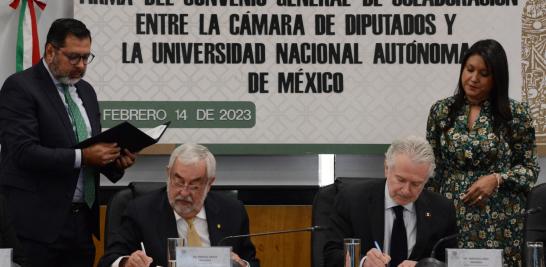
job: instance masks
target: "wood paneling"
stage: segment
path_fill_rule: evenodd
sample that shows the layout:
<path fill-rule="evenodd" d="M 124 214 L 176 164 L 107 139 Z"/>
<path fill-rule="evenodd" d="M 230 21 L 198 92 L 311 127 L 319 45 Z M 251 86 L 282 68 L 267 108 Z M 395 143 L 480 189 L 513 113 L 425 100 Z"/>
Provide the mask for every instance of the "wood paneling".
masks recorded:
<path fill-rule="evenodd" d="M 537 143 L 537 152 L 538 156 L 542 156 L 540 157 L 546 156 L 546 143 Z"/>
<path fill-rule="evenodd" d="M 261 262 L 261 267 L 295 266 L 302 267 L 311 266 L 310 261 L 310 242 L 311 236 L 309 232 L 295 233 L 253 237 L 252 240 L 257 250 L 257 255 Z M 303 228 L 311 226 L 311 205 L 288 206 L 262 205 L 248 205 L 246 206 L 250 221 L 250 233 L 256 233 L 299 228 Z"/>
<path fill-rule="evenodd" d="M 140 155 L 170 155 L 172 151 L 176 148 L 177 144 L 155 144 L 145 148 L 138 153 Z"/>
<path fill-rule="evenodd" d="M 257 250 L 257 255 L 261 262 L 261 267 L 296 266 L 306 267 L 311 266 L 310 261 L 310 232 L 304 232 L 302 233 L 295 233 L 265 236 L 253 237 L 252 240 Z M 303 228 L 311 226 L 311 205 L 305 205 L 288 206 L 282 205 L 247 205 L 246 207 L 250 221 L 250 232 L 254 233 L 301 228 Z M 103 239 L 99 240 L 95 239 L 96 253 L 95 266 L 104 253 L 104 248 Z M 101 236 L 104 236 L 104 226 L 106 210 L 106 206 L 100 206 L 100 212 Z"/>
<path fill-rule="evenodd" d="M 101 240 L 97 240 L 94 236 L 93 238 L 95 245 L 96 251 L 95 258 L 95 262 L 94 266 L 97 266 L 99 259 L 103 256 L 104 252 L 104 242 L 103 244 L 104 238 L 104 227 L 105 223 L 106 205 L 101 205 L 99 210 L 100 214 L 100 232 Z"/>

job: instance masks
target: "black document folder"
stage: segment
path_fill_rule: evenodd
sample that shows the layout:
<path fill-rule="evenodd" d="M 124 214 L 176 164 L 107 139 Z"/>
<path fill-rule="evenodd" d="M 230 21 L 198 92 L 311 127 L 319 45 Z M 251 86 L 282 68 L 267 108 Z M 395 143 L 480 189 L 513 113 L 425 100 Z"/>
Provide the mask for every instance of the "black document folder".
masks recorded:
<path fill-rule="evenodd" d="M 170 121 L 145 131 L 137 128 L 130 123 L 125 121 L 97 135 L 83 141 L 76 145 L 75 148 L 85 148 L 97 143 L 116 143 L 123 149 L 125 148 L 134 153 L 139 151 L 146 147 L 157 143 L 168 127 L 170 123 Z"/>

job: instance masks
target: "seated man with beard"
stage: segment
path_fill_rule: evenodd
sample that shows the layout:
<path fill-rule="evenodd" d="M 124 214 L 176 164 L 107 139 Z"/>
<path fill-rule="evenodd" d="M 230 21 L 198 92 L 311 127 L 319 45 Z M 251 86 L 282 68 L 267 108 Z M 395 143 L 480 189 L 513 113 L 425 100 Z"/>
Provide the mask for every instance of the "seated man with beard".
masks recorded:
<path fill-rule="evenodd" d="M 167 169 L 167 187 L 138 198 L 129 203 L 122 219 L 122 223 L 117 233 L 111 237 L 111 241 L 99 263 L 100 267 L 119 266 L 131 267 L 150 266 L 167 266 L 167 238 L 183 237 L 187 239 L 190 246 L 216 246 L 222 238 L 233 235 L 248 234 L 249 230 L 248 216 L 244 207 L 239 201 L 209 190 L 215 179 L 216 162 L 213 155 L 206 147 L 194 144 L 184 144 L 172 152 Z M 249 238 L 232 239 L 226 245 L 233 246 L 232 260 L 241 267 L 252 267 L 259 266 L 259 262 L 255 257 L 255 248 Z M 146 252 L 141 251 L 141 241 L 144 245 Z"/>

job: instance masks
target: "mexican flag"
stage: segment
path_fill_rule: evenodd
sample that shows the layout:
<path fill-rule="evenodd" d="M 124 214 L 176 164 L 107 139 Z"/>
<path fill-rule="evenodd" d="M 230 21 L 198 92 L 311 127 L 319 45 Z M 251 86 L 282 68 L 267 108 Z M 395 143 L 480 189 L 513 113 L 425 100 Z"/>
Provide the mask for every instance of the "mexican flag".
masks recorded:
<path fill-rule="evenodd" d="M 15 10 L 19 9 L 19 16 L 17 33 L 16 56 L 16 71 L 21 71 L 31 66 L 39 61 L 40 57 L 40 48 L 38 34 L 37 21 L 35 5 L 40 9 L 43 10 L 46 5 L 43 1 L 37 0 L 13 0 L 9 6 Z"/>

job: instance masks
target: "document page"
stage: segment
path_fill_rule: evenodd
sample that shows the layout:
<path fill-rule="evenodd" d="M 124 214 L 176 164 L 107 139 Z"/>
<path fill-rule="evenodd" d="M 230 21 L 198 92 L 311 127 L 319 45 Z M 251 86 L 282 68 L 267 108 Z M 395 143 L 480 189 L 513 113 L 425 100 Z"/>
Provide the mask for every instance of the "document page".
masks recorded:
<path fill-rule="evenodd" d="M 163 124 L 158 126 L 157 127 L 151 128 L 143 132 L 149 136 L 154 139 L 158 139 L 165 130 L 167 127 L 167 125 Z"/>

